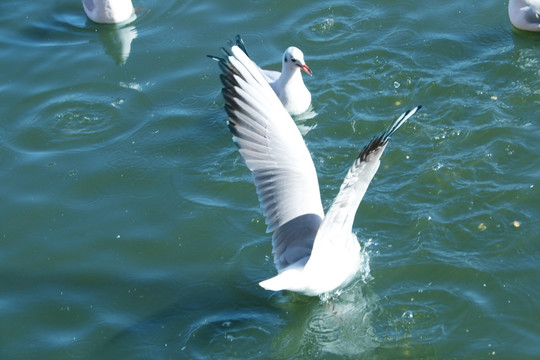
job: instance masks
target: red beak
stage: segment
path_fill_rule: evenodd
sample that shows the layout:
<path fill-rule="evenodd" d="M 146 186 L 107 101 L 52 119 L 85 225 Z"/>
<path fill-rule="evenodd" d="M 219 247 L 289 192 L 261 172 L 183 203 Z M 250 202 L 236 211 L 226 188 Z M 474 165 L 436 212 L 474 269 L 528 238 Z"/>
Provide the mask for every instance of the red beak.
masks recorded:
<path fill-rule="evenodd" d="M 311 76 L 312 76 L 312 73 L 310 69 L 307 65 L 300 65 L 298 66 L 308 74 Z"/>

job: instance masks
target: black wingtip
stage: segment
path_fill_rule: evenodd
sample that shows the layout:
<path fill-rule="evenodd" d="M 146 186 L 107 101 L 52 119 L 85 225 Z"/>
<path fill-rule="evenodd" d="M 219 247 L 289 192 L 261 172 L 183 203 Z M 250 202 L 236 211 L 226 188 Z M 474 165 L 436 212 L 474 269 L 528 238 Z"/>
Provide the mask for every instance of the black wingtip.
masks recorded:
<path fill-rule="evenodd" d="M 367 161 L 368 156 L 372 153 L 374 152 L 387 143 L 388 139 L 385 135 L 385 133 L 382 134 L 374 137 L 373 137 L 371 141 L 361 150 L 357 158 L 359 161 L 363 162 Z"/>
<path fill-rule="evenodd" d="M 416 107 L 405 112 L 401 115 L 390 125 L 386 131 L 379 135 L 374 137 L 360 152 L 357 158 L 361 161 L 366 161 L 369 155 L 387 144 L 390 137 L 412 116 L 419 110 L 423 107 L 421 105 L 416 106 Z"/>
<path fill-rule="evenodd" d="M 243 40 L 240 35 L 241 34 L 237 34 L 235 38 L 235 42 L 236 46 L 238 46 L 249 58 L 249 55 L 247 51 Z"/>
<path fill-rule="evenodd" d="M 422 105 L 419 105 L 405 112 L 398 117 L 390 126 L 385 133 L 386 140 L 387 139 L 389 139 L 403 124 L 421 108 L 422 108 Z"/>

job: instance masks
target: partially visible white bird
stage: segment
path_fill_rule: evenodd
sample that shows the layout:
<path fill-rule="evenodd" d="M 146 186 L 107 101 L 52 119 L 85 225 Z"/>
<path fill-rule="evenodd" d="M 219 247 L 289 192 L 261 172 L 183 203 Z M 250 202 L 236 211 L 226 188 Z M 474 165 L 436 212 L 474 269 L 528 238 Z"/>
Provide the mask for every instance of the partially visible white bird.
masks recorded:
<path fill-rule="evenodd" d="M 81 0 L 86 14 L 91 20 L 97 23 L 105 23 L 110 24 L 121 23 L 129 20 L 134 16 L 135 12 L 131 0 Z"/>
<path fill-rule="evenodd" d="M 285 50 L 282 59 L 282 72 L 270 70 L 260 69 L 263 75 L 277 95 L 285 108 L 290 115 L 298 115 L 307 111 L 311 104 L 311 95 L 303 81 L 301 70 L 305 71 L 307 74 L 312 75 L 310 68 L 306 65 L 303 52 L 298 48 L 291 46 Z M 240 35 L 237 35 L 235 39 L 237 45 L 247 56 L 247 51 Z"/>
<path fill-rule="evenodd" d="M 222 72 L 221 79 L 224 86 L 222 91 L 229 120 L 228 124 L 241 155 L 252 173 L 261 206 L 269 231 L 273 231 L 273 246 L 274 260 L 278 275 L 259 283 L 263 288 L 274 291 L 288 290 L 312 296 L 331 292 L 346 285 L 355 278 L 362 266 L 364 260 L 358 240 L 352 230 L 353 223 L 357 209 L 368 187 L 380 164 L 379 160 L 391 135 L 418 110 L 420 106 L 404 113 L 382 134 L 373 138 L 361 151 L 348 172 L 336 198 L 325 217 L 321 201 L 316 171 L 309 152 L 295 123 L 282 105 L 258 67 L 253 63 L 239 46 L 233 45 L 230 51 L 225 50 L 225 58 L 214 57 L 219 63 Z"/>
<path fill-rule="evenodd" d="M 522 30 L 536 32 L 540 32 L 540 0 L 509 0 L 508 9 L 509 17 L 512 24 L 517 28 Z"/>

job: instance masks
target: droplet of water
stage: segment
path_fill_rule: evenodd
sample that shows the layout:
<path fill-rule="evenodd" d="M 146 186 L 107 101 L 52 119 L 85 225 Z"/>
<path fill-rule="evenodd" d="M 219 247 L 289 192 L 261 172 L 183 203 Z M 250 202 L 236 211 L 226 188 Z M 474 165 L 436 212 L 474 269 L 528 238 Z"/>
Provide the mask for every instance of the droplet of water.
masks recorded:
<path fill-rule="evenodd" d="M 414 317 L 412 312 L 410 311 L 406 311 L 402 314 L 402 318 L 407 319 L 413 319 L 413 317 Z"/>

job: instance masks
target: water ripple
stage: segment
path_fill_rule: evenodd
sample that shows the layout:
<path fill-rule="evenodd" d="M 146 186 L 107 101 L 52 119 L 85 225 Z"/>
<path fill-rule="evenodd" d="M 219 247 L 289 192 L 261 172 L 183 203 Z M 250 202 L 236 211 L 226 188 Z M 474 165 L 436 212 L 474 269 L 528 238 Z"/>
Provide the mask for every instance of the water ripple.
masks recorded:
<path fill-rule="evenodd" d="M 129 90 L 123 91 L 118 86 L 102 84 L 82 84 L 75 86 L 44 91 L 32 96 L 23 99 L 13 112 L 8 112 L 8 122 L 5 131 L 11 135 L 7 145 L 19 151 L 35 153 L 74 150 L 80 151 L 104 147 L 128 135 L 137 129 L 142 124 L 130 118 L 136 111 L 133 100 L 145 103 L 138 92 Z"/>
<path fill-rule="evenodd" d="M 181 284 L 184 295 L 172 305 L 122 331 L 97 351 L 95 355 L 103 359 L 133 358 L 134 354 L 143 358 L 167 358 L 167 356 L 193 358 L 223 358 L 224 355 L 236 358 L 254 359 L 265 358 L 268 354 L 266 339 L 271 335 L 271 329 L 281 322 L 272 311 L 249 303 L 249 295 L 236 295 L 224 288 L 216 281 L 202 279 L 189 281 Z M 228 305 L 233 301 L 239 306 L 235 310 Z M 244 349 L 241 354 L 236 351 L 240 348 Z"/>
<path fill-rule="evenodd" d="M 302 358 L 348 358 L 361 358 L 378 346 L 378 342 L 372 324 L 374 305 L 377 300 L 377 296 L 367 288 L 363 282 L 358 282 L 344 291 L 338 296 L 318 301 L 297 296 L 285 296 L 281 303 L 277 304 L 288 314 L 287 324 L 273 343 L 279 358 L 288 358 L 293 354 Z"/>

